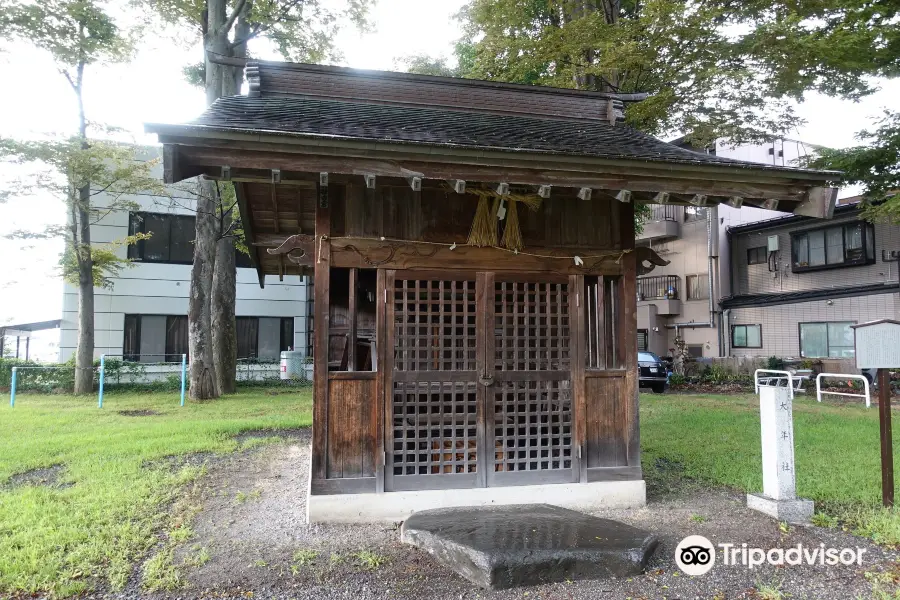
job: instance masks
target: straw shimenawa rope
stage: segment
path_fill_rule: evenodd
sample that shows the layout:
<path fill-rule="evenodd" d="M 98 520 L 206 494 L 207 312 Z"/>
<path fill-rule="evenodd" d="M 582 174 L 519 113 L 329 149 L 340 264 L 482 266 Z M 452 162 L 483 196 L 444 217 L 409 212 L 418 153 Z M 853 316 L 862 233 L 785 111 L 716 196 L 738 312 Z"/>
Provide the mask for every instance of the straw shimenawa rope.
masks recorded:
<path fill-rule="evenodd" d="M 498 247 L 498 216 L 502 200 L 507 200 L 508 206 L 506 216 L 506 223 L 502 239 L 499 245 L 513 251 L 518 251 L 525 247 L 518 216 L 517 203 L 524 203 L 530 210 L 535 211 L 541 206 L 542 198 L 536 195 L 528 195 L 511 193 L 502 196 L 495 191 L 488 189 L 475 188 L 466 190 L 466 193 L 478 196 L 479 202 L 467 242 L 468 245 L 479 247 Z M 489 209 L 488 201 L 489 197 L 493 199 Z"/>

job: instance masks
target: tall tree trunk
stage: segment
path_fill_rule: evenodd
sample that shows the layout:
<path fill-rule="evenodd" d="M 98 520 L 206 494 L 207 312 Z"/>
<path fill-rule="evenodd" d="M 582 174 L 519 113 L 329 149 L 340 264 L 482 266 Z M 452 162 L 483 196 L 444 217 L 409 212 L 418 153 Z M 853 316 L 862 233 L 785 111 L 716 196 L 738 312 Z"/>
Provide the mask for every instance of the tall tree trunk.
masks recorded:
<path fill-rule="evenodd" d="M 191 356 L 190 379 L 190 398 L 197 400 L 209 399 L 217 396 L 215 362 L 213 356 L 212 303 L 217 241 L 220 233 L 218 216 L 219 198 L 215 182 L 201 179 L 199 197 L 197 203 L 194 256 L 191 273 L 191 284 L 188 313 L 189 344 Z M 207 104 L 211 104 L 221 95 L 223 68 L 209 60 L 209 54 L 226 55 L 228 43 L 227 32 L 223 31 L 226 20 L 226 0 L 207 0 L 207 26 L 205 31 L 204 48 L 206 52 L 206 88 Z"/>
<path fill-rule="evenodd" d="M 213 277 L 215 267 L 218 220 L 216 216 L 217 207 L 215 182 L 202 178 L 199 183 L 199 192 L 196 210 L 196 222 L 194 256 L 191 272 L 191 281 L 188 314 L 188 323 L 190 362 L 190 398 L 196 400 L 205 400 L 217 397 L 213 356 L 211 304 Z"/>
<path fill-rule="evenodd" d="M 236 371 L 237 349 L 235 312 L 236 298 L 236 278 L 235 249 L 233 237 L 223 237 L 216 242 L 215 270 L 213 276 L 211 302 L 213 357 L 215 368 L 216 384 L 219 394 L 229 394 L 236 392 Z M 231 221 L 230 213 L 223 216 L 222 228 L 227 231 Z"/>
<path fill-rule="evenodd" d="M 90 212 L 86 207 L 90 200 L 90 186 L 85 186 L 78 190 L 80 205 L 77 211 L 79 236 L 78 244 L 75 250 L 78 269 L 78 323 L 74 389 L 74 394 L 90 394 L 93 390 L 93 357 L 95 340 L 94 325 L 94 299 L 93 268 L 91 255 Z"/>
<path fill-rule="evenodd" d="M 220 394 L 228 394 L 236 392 L 236 372 L 237 350 L 236 327 L 236 271 L 234 237 L 223 237 L 216 244 L 216 260 L 211 300 L 213 347 L 213 358 L 215 365 L 216 385 Z M 221 74 L 221 95 L 226 97 L 239 94 L 244 72 L 240 68 L 219 66 Z M 245 39 L 250 31 L 250 25 L 247 20 L 251 3 L 247 1 L 236 22 L 235 39 Z M 229 232 L 234 211 L 228 212 L 227 207 L 219 205 L 224 214 L 220 224 L 223 232 Z M 246 58 L 246 44 L 240 44 L 232 50 L 232 56 Z M 212 80 L 211 85 L 217 85 Z"/>
<path fill-rule="evenodd" d="M 83 182 L 77 190 L 77 197 L 69 200 L 77 205 L 72 212 L 77 221 L 73 225 L 73 243 L 78 272 L 78 336 L 76 350 L 74 389 L 74 394 L 90 394 L 93 390 L 93 359 L 95 339 L 94 324 L 94 300 L 93 269 L 91 249 L 90 210 L 91 195 L 90 190 L 90 182 Z M 81 61 L 77 68 L 76 80 L 73 84 L 78 106 L 79 130 L 78 135 L 82 149 L 88 148 L 86 119 L 83 100 L 83 83 L 85 62 Z"/>

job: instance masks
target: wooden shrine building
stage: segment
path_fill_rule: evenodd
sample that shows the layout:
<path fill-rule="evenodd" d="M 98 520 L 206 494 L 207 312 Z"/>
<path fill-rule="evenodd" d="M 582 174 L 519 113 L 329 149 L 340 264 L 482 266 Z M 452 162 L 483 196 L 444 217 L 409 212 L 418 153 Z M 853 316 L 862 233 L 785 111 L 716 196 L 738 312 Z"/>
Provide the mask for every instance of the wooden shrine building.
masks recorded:
<path fill-rule="evenodd" d="M 662 262 L 648 250 L 635 248 L 634 203 L 750 205 L 827 218 L 833 209 L 837 174 L 740 162 L 675 147 L 625 126 L 621 98 L 600 93 L 438 77 L 272 62 L 253 62 L 246 68 L 250 94 L 220 99 L 191 124 L 147 126 L 164 145 L 166 183 L 201 176 L 234 182 L 250 254 L 262 286 L 265 275 L 305 274 L 314 277 L 314 411 L 309 520 L 400 520 L 415 510 L 440 506 L 541 502 L 573 507 L 642 505 L 646 500 L 639 455 L 635 277 Z"/>

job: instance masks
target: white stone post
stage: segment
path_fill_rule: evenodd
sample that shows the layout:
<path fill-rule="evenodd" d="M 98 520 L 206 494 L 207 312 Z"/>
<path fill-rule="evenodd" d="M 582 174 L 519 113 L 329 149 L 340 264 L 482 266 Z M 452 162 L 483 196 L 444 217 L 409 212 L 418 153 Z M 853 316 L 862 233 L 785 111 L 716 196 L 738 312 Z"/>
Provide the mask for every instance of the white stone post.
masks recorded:
<path fill-rule="evenodd" d="M 765 513 L 781 521 L 799 524 L 808 522 L 813 515 L 813 501 L 796 498 L 796 479 L 794 457 L 794 440 L 791 391 L 789 387 L 777 387 L 759 386 L 760 406 L 763 482 L 763 494 L 747 494 L 747 504 L 749 508 Z"/>

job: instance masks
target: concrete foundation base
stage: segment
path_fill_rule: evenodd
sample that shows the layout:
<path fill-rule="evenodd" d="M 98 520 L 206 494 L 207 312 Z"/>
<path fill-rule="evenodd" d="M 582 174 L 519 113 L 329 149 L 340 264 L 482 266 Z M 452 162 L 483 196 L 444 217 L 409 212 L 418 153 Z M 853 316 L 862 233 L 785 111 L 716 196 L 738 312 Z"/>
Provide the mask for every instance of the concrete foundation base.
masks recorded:
<path fill-rule="evenodd" d="M 425 511 L 414 514 L 404 522 L 401 532 L 402 541 L 426 550 L 440 562 L 475 584 L 491 590 L 580 579 L 598 579 L 634 575 L 642 571 L 657 545 L 656 537 L 643 530 L 621 523 L 554 506 L 540 504 L 469 508 L 450 508 Z"/>
<path fill-rule="evenodd" d="M 362 523 L 394 523 L 403 521 L 415 512 L 439 508 L 500 506 L 516 504 L 550 504 L 571 509 L 588 511 L 605 508 L 635 508 L 646 506 L 646 488 L 643 480 L 503 487 L 395 492 L 328 495 L 307 495 L 307 517 L 309 522 Z"/>
<path fill-rule="evenodd" d="M 813 501 L 804 499 L 782 500 L 777 500 L 761 494 L 747 494 L 747 504 L 748 508 L 764 513 L 778 520 L 793 524 L 809 524 L 815 510 Z"/>

